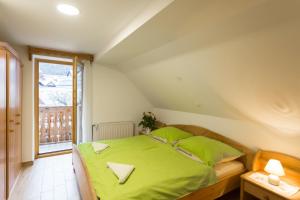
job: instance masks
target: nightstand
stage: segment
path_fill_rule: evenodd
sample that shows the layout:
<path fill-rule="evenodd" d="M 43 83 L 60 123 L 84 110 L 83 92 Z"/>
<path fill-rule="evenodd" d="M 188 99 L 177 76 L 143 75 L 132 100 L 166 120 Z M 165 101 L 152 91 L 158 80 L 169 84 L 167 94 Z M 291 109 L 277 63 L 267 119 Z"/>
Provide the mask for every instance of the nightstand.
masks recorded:
<path fill-rule="evenodd" d="M 291 195 L 286 193 L 279 188 L 285 188 L 281 186 L 274 186 L 269 184 L 266 177 L 268 174 L 264 172 L 264 168 L 268 160 L 272 158 L 280 160 L 286 173 L 286 176 L 281 177 L 281 180 L 291 186 L 300 187 L 300 159 L 291 156 L 276 152 L 266 151 L 258 151 L 254 159 L 253 164 L 252 171 L 246 173 L 241 176 L 240 198 L 241 200 L 254 199 L 254 197 L 263 200 L 300 200 L 300 192 L 299 190 L 295 193 Z"/>
<path fill-rule="evenodd" d="M 250 178 L 250 175 L 256 172 L 251 171 L 241 176 L 240 198 L 242 200 L 251 199 L 251 197 L 255 197 L 262 200 L 284 200 L 288 199 L 280 195 L 274 191 L 268 188 L 264 187 L 264 185 Z"/>

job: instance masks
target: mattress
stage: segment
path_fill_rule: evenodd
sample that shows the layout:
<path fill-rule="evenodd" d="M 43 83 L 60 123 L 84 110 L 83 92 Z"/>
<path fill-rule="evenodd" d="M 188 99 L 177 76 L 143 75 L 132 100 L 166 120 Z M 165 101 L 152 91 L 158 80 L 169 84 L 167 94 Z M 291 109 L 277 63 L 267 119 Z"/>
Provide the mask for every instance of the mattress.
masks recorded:
<path fill-rule="evenodd" d="M 226 177 L 241 173 L 245 171 L 245 168 L 242 162 L 236 161 L 232 161 L 228 162 L 222 163 L 216 165 L 214 168 L 214 171 L 215 169 L 217 179 L 220 180 Z"/>

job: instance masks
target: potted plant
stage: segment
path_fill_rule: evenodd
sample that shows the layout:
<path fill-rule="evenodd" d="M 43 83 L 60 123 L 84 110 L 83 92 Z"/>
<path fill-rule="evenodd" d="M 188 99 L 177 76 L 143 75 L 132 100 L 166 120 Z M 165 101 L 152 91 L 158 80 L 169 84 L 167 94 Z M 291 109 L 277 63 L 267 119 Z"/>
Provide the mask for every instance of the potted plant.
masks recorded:
<path fill-rule="evenodd" d="M 156 118 L 154 114 L 151 112 L 145 112 L 144 111 L 142 120 L 138 125 L 143 127 L 143 130 L 142 131 L 147 134 L 148 134 L 157 127 L 155 127 L 156 122 Z"/>

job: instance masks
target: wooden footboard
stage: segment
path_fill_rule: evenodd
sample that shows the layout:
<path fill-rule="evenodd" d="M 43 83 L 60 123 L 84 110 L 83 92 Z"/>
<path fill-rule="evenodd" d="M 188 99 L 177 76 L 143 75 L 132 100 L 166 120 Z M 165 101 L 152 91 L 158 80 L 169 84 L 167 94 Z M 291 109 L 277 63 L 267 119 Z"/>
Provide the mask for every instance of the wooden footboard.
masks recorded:
<path fill-rule="evenodd" d="M 82 200 L 98 200 L 94 189 L 92 185 L 90 177 L 85 163 L 82 158 L 76 145 L 73 145 L 72 160 L 74 170 L 79 188 Z"/>
<path fill-rule="evenodd" d="M 235 189 L 239 188 L 240 184 L 240 177 L 244 172 L 238 174 L 224 178 L 216 183 L 207 187 L 200 189 L 185 196 L 179 199 L 180 200 L 199 200 L 203 199 L 208 200 L 213 200 L 222 196 Z"/>

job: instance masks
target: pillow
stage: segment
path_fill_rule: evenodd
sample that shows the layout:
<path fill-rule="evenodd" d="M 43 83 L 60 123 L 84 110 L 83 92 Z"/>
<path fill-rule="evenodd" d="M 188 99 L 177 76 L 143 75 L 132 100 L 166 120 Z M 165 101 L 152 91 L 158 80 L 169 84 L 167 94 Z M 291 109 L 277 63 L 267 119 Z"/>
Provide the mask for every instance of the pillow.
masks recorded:
<path fill-rule="evenodd" d="M 193 160 L 197 161 L 198 162 L 203 163 L 203 161 L 201 160 L 196 156 L 190 153 L 179 147 L 177 147 L 176 150 L 177 151 L 186 156 L 192 159 Z"/>
<path fill-rule="evenodd" d="M 168 143 L 167 139 L 159 137 L 154 135 L 150 135 L 153 139 L 157 140 L 163 143 Z"/>
<path fill-rule="evenodd" d="M 169 143 L 171 144 L 175 144 L 178 140 L 184 139 L 190 137 L 194 136 L 193 135 L 189 133 L 173 127 L 163 127 L 165 128 L 161 128 L 153 131 L 150 133 L 154 138 L 154 136 L 157 137 L 161 138 L 161 140 L 165 140 Z"/>
<path fill-rule="evenodd" d="M 228 145 L 216 140 L 207 137 L 201 136 L 196 136 L 185 139 L 179 141 L 176 146 L 196 156 L 205 163 L 211 166 L 213 166 L 218 163 L 231 161 L 243 155 L 243 153 Z"/>
<path fill-rule="evenodd" d="M 243 155 L 245 154 L 242 153 L 241 155 L 233 156 L 228 157 L 224 158 L 217 163 L 216 164 L 224 163 L 236 160 L 237 159 Z"/>

